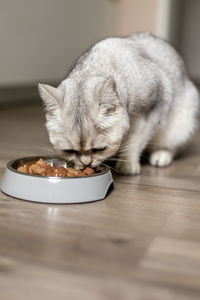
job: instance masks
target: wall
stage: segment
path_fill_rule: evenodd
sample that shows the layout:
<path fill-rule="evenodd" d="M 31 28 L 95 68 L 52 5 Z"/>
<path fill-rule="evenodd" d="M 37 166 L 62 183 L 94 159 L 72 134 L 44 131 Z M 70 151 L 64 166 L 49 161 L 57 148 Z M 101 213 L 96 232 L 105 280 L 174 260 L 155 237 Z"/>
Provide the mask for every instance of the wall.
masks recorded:
<path fill-rule="evenodd" d="M 166 26 L 168 19 L 168 5 L 172 0 L 66 0 L 0 0 L 0 39 L 1 43 L 0 52 L 0 88 L 4 88 L 4 95 L 7 94 L 7 87 L 13 86 L 20 87 L 20 86 L 35 85 L 38 81 L 47 82 L 60 80 L 73 64 L 77 58 L 89 47 L 99 40 L 106 37 L 115 35 L 120 36 L 131 34 L 137 31 L 149 31 L 167 38 Z"/>
<path fill-rule="evenodd" d="M 182 10 L 180 27 L 181 29 L 179 33 L 180 37 L 179 49 L 183 56 L 185 60 L 189 70 L 190 76 L 200 84 L 200 57 L 199 59 L 200 53 L 200 36 L 199 32 L 200 26 L 200 0 L 181 0 L 181 10 Z"/>
<path fill-rule="evenodd" d="M 146 0 L 123 0 L 117 1 L 116 10 L 116 16 L 115 29 L 118 34 L 123 36 L 126 35 L 131 34 L 135 31 L 149 31 L 155 34 L 156 30 L 157 14 L 157 10 L 158 0 L 150 0 L 146 1 Z"/>
<path fill-rule="evenodd" d="M 62 78 L 65 73 L 71 66 L 77 57 L 90 46 L 97 41 L 105 37 L 113 34 L 114 6 L 114 2 L 107 0 L 25 0 L 0 0 L 0 67 L 0 87 L 5 86 L 31 84 L 40 81 L 51 81 Z"/>

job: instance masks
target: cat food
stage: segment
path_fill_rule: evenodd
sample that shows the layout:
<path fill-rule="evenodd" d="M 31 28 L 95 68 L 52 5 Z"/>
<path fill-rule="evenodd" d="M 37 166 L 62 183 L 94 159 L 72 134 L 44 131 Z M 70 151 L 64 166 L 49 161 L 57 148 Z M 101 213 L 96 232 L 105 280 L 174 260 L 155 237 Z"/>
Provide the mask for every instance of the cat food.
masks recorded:
<path fill-rule="evenodd" d="M 66 168 L 61 166 L 55 167 L 48 164 L 41 158 L 37 162 L 33 163 L 28 163 L 18 167 L 17 170 L 23 173 L 35 175 L 47 176 L 62 177 L 76 177 L 89 176 L 95 174 L 93 173 L 98 173 L 98 168 L 93 169 L 89 167 L 84 168 L 86 169 L 81 170 L 77 170 L 71 167 Z"/>

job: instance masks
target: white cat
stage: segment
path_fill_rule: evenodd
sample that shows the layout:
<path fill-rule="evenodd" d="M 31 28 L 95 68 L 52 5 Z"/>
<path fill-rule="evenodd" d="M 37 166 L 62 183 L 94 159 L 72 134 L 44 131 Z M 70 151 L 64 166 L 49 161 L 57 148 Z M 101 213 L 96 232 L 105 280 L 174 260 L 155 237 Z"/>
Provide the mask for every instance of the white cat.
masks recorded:
<path fill-rule="evenodd" d="M 150 157 L 150 164 L 162 167 L 169 165 L 180 147 L 188 141 L 197 126 L 197 116 L 199 108 L 199 96 L 197 90 L 188 77 L 182 60 L 173 47 L 162 40 L 147 33 L 139 33 L 126 38 L 109 38 L 98 43 L 82 56 L 78 60 L 75 66 L 69 74 L 57 88 L 44 84 L 39 84 L 39 91 L 46 108 L 46 125 L 51 143 L 59 156 L 80 166 L 90 165 L 95 167 L 108 158 L 118 153 L 119 160 L 116 167 L 121 174 L 140 174 L 140 156 L 144 149 L 149 147 L 151 152 Z"/>

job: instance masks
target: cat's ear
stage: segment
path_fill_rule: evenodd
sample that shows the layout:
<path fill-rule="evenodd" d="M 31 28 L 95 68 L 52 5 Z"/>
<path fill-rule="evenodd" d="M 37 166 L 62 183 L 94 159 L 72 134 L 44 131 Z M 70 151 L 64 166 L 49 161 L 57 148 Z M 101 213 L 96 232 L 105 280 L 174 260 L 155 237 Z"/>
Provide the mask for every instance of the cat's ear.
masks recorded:
<path fill-rule="evenodd" d="M 63 90 L 60 85 L 58 88 L 55 88 L 49 85 L 39 83 L 38 86 L 38 88 L 40 96 L 44 103 L 47 110 L 52 110 L 61 105 L 61 102 L 63 98 L 64 94 Z"/>
<path fill-rule="evenodd" d="M 115 80 L 111 77 L 110 76 L 103 84 L 100 93 L 100 105 L 103 109 L 105 114 L 106 113 L 109 113 L 114 112 L 116 108 L 119 103 L 118 94 Z"/>

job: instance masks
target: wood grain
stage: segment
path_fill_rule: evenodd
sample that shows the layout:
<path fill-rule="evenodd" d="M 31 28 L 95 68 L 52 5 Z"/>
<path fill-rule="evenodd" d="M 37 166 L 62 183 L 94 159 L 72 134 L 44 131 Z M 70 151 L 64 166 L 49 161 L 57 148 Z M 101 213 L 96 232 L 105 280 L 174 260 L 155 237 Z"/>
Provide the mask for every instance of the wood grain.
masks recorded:
<path fill-rule="evenodd" d="M 154 168 L 145 163 L 141 175 L 133 177 L 114 175 L 115 181 L 115 187 L 105 200 L 88 204 L 64 205 L 54 205 L 33 203 L 15 199 L 0 193 L 0 299 L 5 300 L 65 299 L 76 300 L 138 300 L 177 300 L 200 299 L 200 149 L 199 134 L 193 140 L 188 150 L 169 167 L 162 169 Z M 44 126 L 44 118 L 41 106 L 32 106 L 0 110 L 0 178 L 8 161 L 21 156 L 49 154 L 51 152 Z"/>

